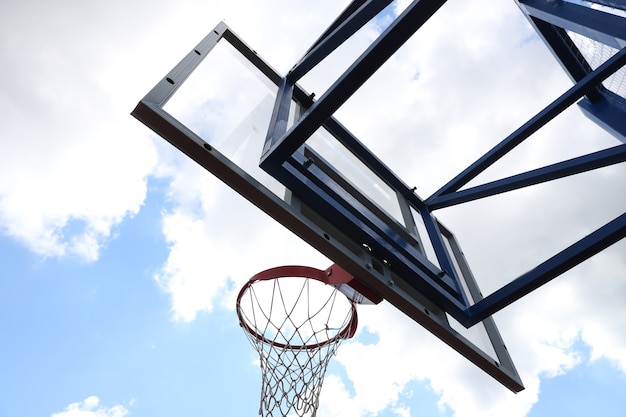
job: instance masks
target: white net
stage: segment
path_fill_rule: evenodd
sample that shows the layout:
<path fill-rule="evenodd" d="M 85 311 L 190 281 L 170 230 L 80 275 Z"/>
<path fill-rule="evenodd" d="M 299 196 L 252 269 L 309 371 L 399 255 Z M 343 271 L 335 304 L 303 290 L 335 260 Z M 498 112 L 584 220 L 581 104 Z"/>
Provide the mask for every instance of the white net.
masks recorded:
<path fill-rule="evenodd" d="M 264 417 L 284 417 L 289 416 L 314 417 L 318 408 L 320 391 L 328 364 L 342 340 L 351 337 L 356 329 L 357 321 L 355 305 L 334 287 L 314 279 L 290 276 L 249 282 L 240 292 L 237 307 L 240 322 L 248 338 L 259 354 L 262 377 L 262 388 L 259 414 Z"/>
<path fill-rule="evenodd" d="M 576 46 L 581 55 L 594 70 L 618 52 L 618 48 L 606 44 L 569 30 L 567 33 Z M 626 0 L 597 0 L 593 1 L 577 0 L 567 0 L 569 2 L 578 4 L 613 15 L 622 17 L 626 17 Z M 604 81 L 603 86 L 608 90 L 626 99 L 626 68 L 623 67 Z M 626 42 L 622 41 L 621 47 L 626 47 Z"/>
<path fill-rule="evenodd" d="M 602 64 L 618 52 L 618 49 L 579 34 L 574 32 L 568 32 L 568 34 L 580 52 L 592 69 L 596 69 Z M 603 82 L 603 86 L 608 90 L 623 98 L 626 98 L 626 67 L 623 67 Z"/>

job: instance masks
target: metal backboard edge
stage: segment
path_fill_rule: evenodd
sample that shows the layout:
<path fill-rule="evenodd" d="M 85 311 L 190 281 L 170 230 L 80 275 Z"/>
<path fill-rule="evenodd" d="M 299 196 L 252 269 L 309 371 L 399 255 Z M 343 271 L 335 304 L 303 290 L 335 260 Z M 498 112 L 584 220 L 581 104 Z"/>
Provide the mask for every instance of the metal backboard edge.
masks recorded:
<path fill-rule="evenodd" d="M 283 200 L 179 121 L 163 109 L 164 105 L 219 41 L 226 40 L 273 82 L 277 85 L 282 77 L 269 66 L 231 30 L 224 23 L 220 23 L 138 103 L 132 115 L 256 206 L 353 275 L 392 304 L 513 392 L 519 392 L 524 388 L 507 351 L 490 319 L 485 321 L 487 330 L 498 359 L 493 358 L 452 328 L 444 311 L 431 303 L 364 248 L 357 245 L 293 196 Z M 298 95 L 300 100 L 307 100 L 307 95 L 299 89 Z"/>

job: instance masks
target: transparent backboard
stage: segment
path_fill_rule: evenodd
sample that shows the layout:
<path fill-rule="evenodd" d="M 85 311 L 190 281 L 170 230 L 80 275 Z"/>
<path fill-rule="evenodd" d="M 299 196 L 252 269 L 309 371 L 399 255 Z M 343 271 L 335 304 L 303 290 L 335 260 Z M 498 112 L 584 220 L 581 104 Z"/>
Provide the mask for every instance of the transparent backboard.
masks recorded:
<path fill-rule="evenodd" d="M 149 92 L 133 111 L 134 116 L 244 197 L 351 274 L 363 284 L 395 306 L 512 391 L 521 391 L 523 386 L 492 318 L 488 317 L 468 328 L 457 319 L 468 306 L 480 300 L 482 296 L 452 232 L 429 213 L 422 213 L 419 200 L 409 199 L 399 191 L 400 187 L 382 178 L 372 166 L 385 167 L 378 159 L 365 161 L 355 155 L 354 148 L 364 146 L 333 118 L 324 123 L 285 163 L 268 170 L 259 168 L 260 157 L 267 150 L 266 137 L 282 77 L 266 63 L 232 31 L 221 23 Z M 296 85 L 291 95 L 287 125 L 293 125 L 314 102 L 311 96 Z M 434 227 L 441 240 L 424 239 Z M 444 258 L 435 255 L 438 244 L 449 254 Z M 278 179 L 275 171 L 280 171 L 283 175 Z M 366 220 L 361 213 L 368 213 Z"/>

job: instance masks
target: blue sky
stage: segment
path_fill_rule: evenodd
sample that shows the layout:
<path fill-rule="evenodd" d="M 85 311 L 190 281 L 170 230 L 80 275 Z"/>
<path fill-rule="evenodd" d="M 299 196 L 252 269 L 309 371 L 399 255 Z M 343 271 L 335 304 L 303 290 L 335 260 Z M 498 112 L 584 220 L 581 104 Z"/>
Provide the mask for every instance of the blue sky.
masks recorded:
<path fill-rule="evenodd" d="M 163 187 L 155 184 L 149 193 L 144 207 L 134 218 L 125 220 L 117 229 L 118 237 L 109 243 L 96 263 L 85 264 L 71 259 L 41 260 L 9 239 L 2 238 L 2 263 L 7 266 L 2 281 L 2 334 L 7 336 L 1 346 L 2 362 L 2 397 L 0 415 L 17 416 L 49 415 L 63 410 L 69 404 L 97 394 L 103 405 L 123 404 L 135 415 L 204 415 L 213 413 L 217 401 L 231 399 L 220 405 L 244 416 L 256 408 L 255 401 L 234 401 L 237 390 L 245 389 L 255 393 L 258 376 L 251 362 L 252 354 L 232 312 L 218 309 L 210 315 L 200 315 L 190 323 L 173 322 L 169 298 L 154 282 L 153 274 L 167 256 L 167 247 L 159 230 L 161 211 L 164 206 Z"/>
<path fill-rule="evenodd" d="M 0 417 L 81 417 L 257 415 L 261 380 L 255 353 L 239 327 L 234 309 L 234 294 L 247 278 L 264 268 L 284 264 L 303 264 L 325 269 L 330 262 L 194 165 L 129 115 L 136 102 L 222 18 L 280 72 L 288 69 L 347 2 L 255 1 L 95 1 L 88 3 L 67 0 L 60 2 L 0 2 L 0 61 L 5 71 L 0 86 Z M 511 394 L 387 304 L 360 307 L 360 333 L 342 346 L 330 366 L 318 416 L 531 416 L 621 416 L 626 408 L 626 256 L 623 242 L 495 316 L 527 389 L 518 395 Z M 503 2 L 484 14 L 470 1 L 452 3 L 412 41 L 339 112 L 339 119 L 426 196 L 571 84 L 512 2 Z M 623 166 L 550 187 L 469 205 L 468 211 L 442 210 L 441 218 L 457 235 L 485 293 L 624 211 Z M 484 175 L 483 179 L 619 144 L 573 109 L 548 126 L 546 136 L 520 147 L 519 152 Z M 360 32 L 349 53 L 368 44 L 378 31 L 373 25 Z M 323 70 L 304 80 L 316 91 L 330 78 Z M 462 44 L 450 33 L 459 26 L 469 34 Z M 345 53 L 331 57 L 329 68 L 346 64 Z"/>

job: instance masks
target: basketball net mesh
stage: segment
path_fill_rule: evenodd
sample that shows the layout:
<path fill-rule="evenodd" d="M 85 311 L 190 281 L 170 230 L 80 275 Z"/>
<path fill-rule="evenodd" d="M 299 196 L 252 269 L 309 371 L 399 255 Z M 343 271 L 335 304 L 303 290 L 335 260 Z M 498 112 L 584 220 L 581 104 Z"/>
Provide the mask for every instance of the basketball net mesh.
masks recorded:
<path fill-rule="evenodd" d="M 569 35 L 583 57 L 588 63 L 592 69 L 596 69 L 602 64 L 618 52 L 619 50 L 610 46 L 571 31 Z M 626 67 L 623 67 L 610 76 L 602 83 L 605 88 L 623 98 L 626 98 Z"/>
<path fill-rule="evenodd" d="M 259 354 L 262 377 L 262 387 L 259 414 L 264 417 L 308 416 L 316 416 L 323 379 L 330 359 L 335 353 L 341 341 L 352 336 L 356 328 L 356 309 L 353 303 L 334 287 L 314 279 L 289 277 L 248 283 L 241 291 L 237 306 L 240 322 L 249 340 Z"/>
<path fill-rule="evenodd" d="M 589 65 L 594 70 L 619 51 L 618 49 L 578 33 L 569 30 L 567 33 L 578 49 L 579 52 Z M 626 0 L 597 0 L 593 1 L 586 1 L 582 3 L 588 7 L 622 17 L 626 17 Z M 602 83 L 604 87 L 622 98 L 626 99 L 626 67 L 619 70 L 610 76 Z"/>

